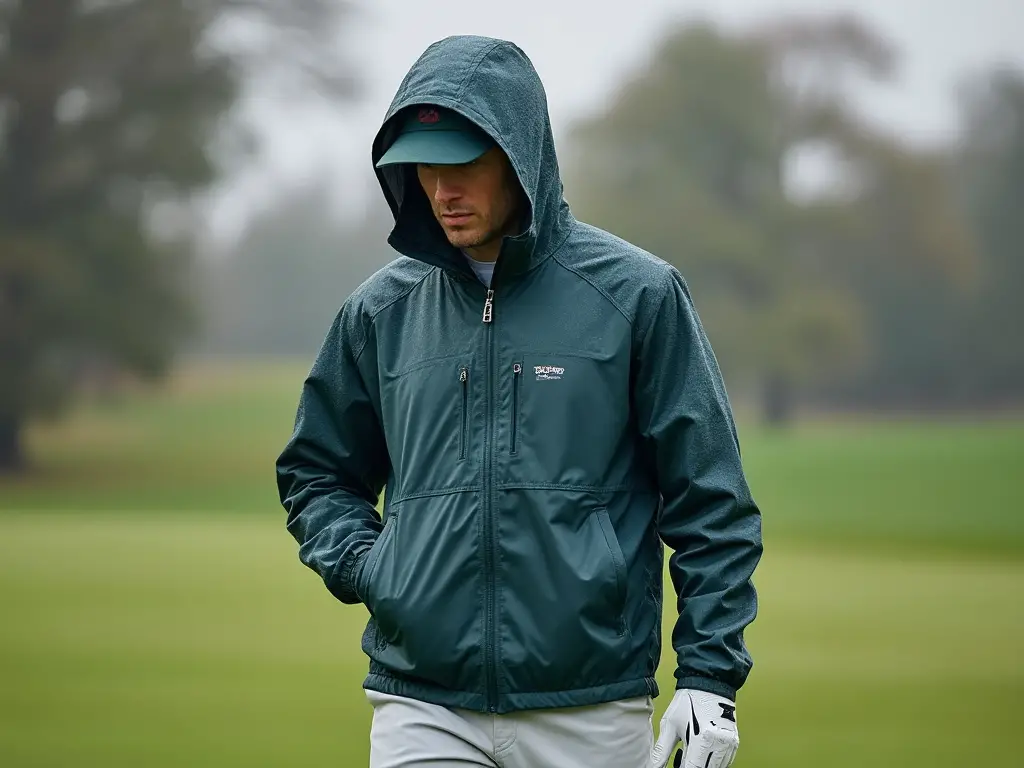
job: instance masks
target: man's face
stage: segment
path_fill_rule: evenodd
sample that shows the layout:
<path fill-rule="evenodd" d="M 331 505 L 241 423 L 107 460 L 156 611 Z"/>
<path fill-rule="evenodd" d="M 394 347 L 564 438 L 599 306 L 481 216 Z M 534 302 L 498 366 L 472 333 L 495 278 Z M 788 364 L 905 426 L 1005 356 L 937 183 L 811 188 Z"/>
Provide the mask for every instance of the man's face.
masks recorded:
<path fill-rule="evenodd" d="M 506 156 L 499 147 L 494 147 L 475 161 L 462 165 L 417 165 L 417 173 L 420 183 L 430 202 L 435 216 L 453 246 L 463 249 L 471 249 L 495 244 L 515 226 L 520 188 L 513 169 Z"/>

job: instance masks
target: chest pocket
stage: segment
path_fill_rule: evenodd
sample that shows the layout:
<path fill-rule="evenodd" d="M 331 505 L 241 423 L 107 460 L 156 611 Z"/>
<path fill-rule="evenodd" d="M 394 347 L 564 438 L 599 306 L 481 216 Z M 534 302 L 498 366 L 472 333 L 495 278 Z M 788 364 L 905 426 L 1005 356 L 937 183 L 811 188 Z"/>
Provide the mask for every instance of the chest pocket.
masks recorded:
<path fill-rule="evenodd" d="M 524 352 L 514 354 L 502 374 L 502 388 L 506 396 L 505 423 L 498 433 L 502 442 L 500 452 L 506 458 L 507 482 L 531 482 L 586 486 L 606 484 L 609 468 L 628 425 L 628 364 L 622 364 L 612 355 L 604 357 L 561 353 L 550 354 Z"/>
<path fill-rule="evenodd" d="M 466 486 L 473 481 L 478 458 L 474 450 L 476 427 L 477 391 L 476 371 L 467 355 L 424 361 L 382 380 L 382 410 L 385 433 L 401 496 L 428 491 Z"/>

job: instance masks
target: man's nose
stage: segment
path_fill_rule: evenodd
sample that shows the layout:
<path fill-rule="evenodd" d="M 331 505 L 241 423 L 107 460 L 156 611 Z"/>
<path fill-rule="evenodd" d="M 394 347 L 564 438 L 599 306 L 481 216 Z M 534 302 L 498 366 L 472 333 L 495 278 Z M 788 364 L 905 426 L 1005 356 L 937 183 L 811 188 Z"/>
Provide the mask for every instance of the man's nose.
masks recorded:
<path fill-rule="evenodd" d="M 452 179 L 446 177 L 445 173 L 439 173 L 437 177 L 437 182 L 434 196 L 436 201 L 443 204 L 447 204 L 461 197 L 461 191 L 457 184 L 453 183 Z"/>

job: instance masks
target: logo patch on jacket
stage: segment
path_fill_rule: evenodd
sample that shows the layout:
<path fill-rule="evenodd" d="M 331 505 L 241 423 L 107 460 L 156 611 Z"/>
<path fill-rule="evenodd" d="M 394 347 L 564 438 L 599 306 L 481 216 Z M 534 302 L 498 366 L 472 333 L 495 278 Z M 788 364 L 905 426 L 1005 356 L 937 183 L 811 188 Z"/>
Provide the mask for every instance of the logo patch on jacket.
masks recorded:
<path fill-rule="evenodd" d="M 534 367 L 535 374 L 538 381 L 547 380 L 556 380 L 561 379 L 566 370 L 562 367 L 544 365 Z"/>

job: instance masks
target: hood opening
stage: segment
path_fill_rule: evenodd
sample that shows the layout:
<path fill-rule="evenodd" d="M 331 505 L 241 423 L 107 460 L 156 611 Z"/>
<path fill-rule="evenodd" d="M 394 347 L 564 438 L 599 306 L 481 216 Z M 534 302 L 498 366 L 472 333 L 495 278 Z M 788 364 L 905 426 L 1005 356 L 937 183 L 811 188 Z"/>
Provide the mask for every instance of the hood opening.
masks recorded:
<path fill-rule="evenodd" d="M 373 143 L 372 160 L 374 165 L 395 140 L 405 108 L 431 104 L 456 111 L 489 135 L 507 155 L 520 185 L 527 206 L 522 233 L 506 239 L 500 258 L 502 274 L 527 271 L 548 256 L 564 239 L 572 220 L 564 200 L 545 94 L 540 78 L 524 53 L 511 42 L 475 36 L 449 37 L 430 46 L 419 58 L 404 79 Z M 451 246 L 433 213 L 412 166 L 387 166 L 375 169 L 380 185 L 396 221 L 388 242 L 402 254 L 466 274 L 470 271 L 459 250 Z"/>
<path fill-rule="evenodd" d="M 469 275 L 472 274 L 465 262 L 461 250 L 451 245 L 441 225 L 435 218 L 431 204 L 418 179 L 415 166 L 402 164 L 378 169 L 386 199 L 395 217 L 396 225 L 389 238 L 389 243 L 403 254 Z M 516 234 L 506 236 L 507 240 L 517 243 L 525 243 L 531 240 L 534 229 L 534 205 L 518 171 L 512 162 L 520 199 L 519 219 Z M 381 145 L 381 154 L 387 150 L 396 138 L 403 114 L 397 114 L 390 119 L 383 130 L 385 138 Z"/>

